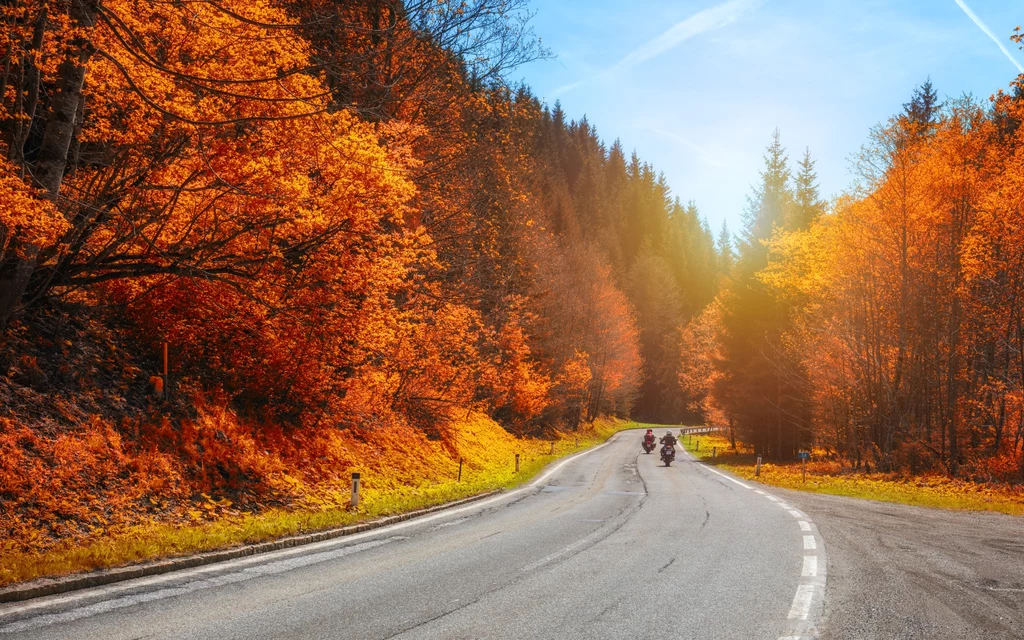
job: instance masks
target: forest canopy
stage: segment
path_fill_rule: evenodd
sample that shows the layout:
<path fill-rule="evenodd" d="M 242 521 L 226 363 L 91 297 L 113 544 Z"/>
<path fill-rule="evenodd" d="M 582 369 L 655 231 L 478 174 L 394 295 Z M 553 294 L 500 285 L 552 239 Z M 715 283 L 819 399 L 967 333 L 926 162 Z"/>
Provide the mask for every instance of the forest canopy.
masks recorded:
<path fill-rule="evenodd" d="M 47 308 L 94 309 L 127 322 L 133 336 L 149 353 L 173 345 L 176 396 L 214 393 L 255 421 L 306 427 L 372 428 L 401 422 L 442 436 L 448 419 L 467 410 L 484 410 L 516 433 L 577 425 L 601 415 L 639 415 L 664 422 L 695 418 L 677 384 L 680 327 L 714 297 L 720 268 L 713 238 L 695 208 L 673 199 L 661 175 L 617 144 L 606 145 L 586 119 L 573 121 L 505 78 L 518 64 L 549 55 L 529 28 L 530 11 L 522 0 L 321 2 L 316 0 L 170 3 L 145 0 L 10 2 L 3 9 L 0 100 L 0 322 L 9 329 L 31 325 Z M 7 353 L 13 371 L 36 367 Z"/>

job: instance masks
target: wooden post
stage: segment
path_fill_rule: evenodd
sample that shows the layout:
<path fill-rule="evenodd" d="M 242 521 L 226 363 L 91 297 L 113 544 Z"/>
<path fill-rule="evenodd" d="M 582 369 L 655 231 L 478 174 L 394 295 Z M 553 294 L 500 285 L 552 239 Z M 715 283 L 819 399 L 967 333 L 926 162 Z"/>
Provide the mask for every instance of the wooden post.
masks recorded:
<path fill-rule="evenodd" d="M 806 483 L 806 466 L 807 458 L 802 458 L 802 468 L 803 482 Z"/>
<path fill-rule="evenodd" d="M 550 454 L 552 455 L 554 454 L 555 444 L 553 440 L 551 443 Z"/>
<path fill-rule="evenodd" d="M 461 482 L 462 471 L 463 467 L 463 460 L 460 456 L 459 462 L 458 477 L 458 482 Z"/>
<path fill-rule="evenodd" d="M 359 504 L 360 476 L 360 472 L 352 472 L 352 488 L 351 501 L 350 503 L 352 508 L 357 508 Z"/>
<path fill-rule="evenodd" d="M 698 451 L 699 451 L 699 438 L 696 439 L 695 450 Z"/>
<path fill-rule="evenodd" d="M 717 447 L 713 447 L 713 451 L 712 458 L 716 458 L 717 454 Z"/>
<path fill-rule="evenodd" d="M 520 470 L 520 454 L 516 452 L 515 457 L 515 470 L 516 474 L 519 474 Z"/>
<path fill-rule="evenodd" d="M 757 459 L 755 471 L 755 476 L 758 477 L 760 476 L 761 467 L 762 461 L 762 457 L 757 455 Z"/>

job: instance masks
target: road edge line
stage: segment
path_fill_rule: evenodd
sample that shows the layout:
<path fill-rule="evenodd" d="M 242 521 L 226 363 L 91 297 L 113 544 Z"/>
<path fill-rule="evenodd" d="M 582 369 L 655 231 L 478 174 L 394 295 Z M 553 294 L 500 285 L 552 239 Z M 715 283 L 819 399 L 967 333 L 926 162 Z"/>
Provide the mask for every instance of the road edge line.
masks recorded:
<path fill-rule="evenodd" d="M 458 500 L 362 523 L 231 548 L 125 566 L 54 578 L 44 578 L 0 589 L 0 603 L 13 603 L 98 586 L 231 560 L 333 539 L 383 527 L 388 525 L 486 498 L 498 494 L 502 490 L 494 490 Z"/>
<path fill-rule="evenodd" d="M 552 467 L 527 484 L 510 491 L 497 489 L 454 501 L 356 524 L 242 546 L 138 564 L 99 570 L 55 578 L 44 578 L 0 588 L 0 604 L 11 604 L 148 577 L 299 547 L 381 529 L 400 523 L 492 498 L 513 496 L 535 487 L 572 460 L 605 447 L 622 431 L 618 431 L 609 435 L 605 442 L 552 463 Z"/>

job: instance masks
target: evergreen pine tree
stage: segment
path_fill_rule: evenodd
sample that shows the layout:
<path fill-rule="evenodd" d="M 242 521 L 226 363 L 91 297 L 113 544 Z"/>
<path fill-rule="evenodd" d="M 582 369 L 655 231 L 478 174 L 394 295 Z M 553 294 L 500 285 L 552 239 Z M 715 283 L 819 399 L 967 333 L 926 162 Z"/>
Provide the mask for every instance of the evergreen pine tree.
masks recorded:
<path fill-rule="evenodd" d="M 760 184 L 749 198 L 745 219 L 744 237 L 728 288 L 721 296 L 722 320 L 719 338 L 722 359 L 718 364 L 722 374 L 717 383 L 716 396 L 722 399 L 726 413 L 743 439 L 756 445 L 758 452 L 778 459 L 786 457 L 800 444 L 801 423 L 805 400 L 800 386 L 798 365 L 786 355 L 782 339 L 790 324 L 787 309 L 757 277 L 768 264 L 768 249 L 763 242 L 789 218 L 796 199 L 790 187 L 790 172 L 786 155 L 777 129 L 765 155 Z"/>
<path fill-rule="evenodd" d="M 728 227 L 727 221 L 723 220 L 722 226 L 717 238 L 716 247 L 718 258 L 718 270 L 719 274 L 727 276 L 731 274 L 735 260 L 732 235 Z"/>
<path fill-rule="evenodd" d="M 792 229 L 806 229 L 824 213 L 824 204 L 821 200 L 818 185 L 814 159 L 813 161 L 808 147 L 798 167 L 798 172 L 794 180 L 794 201 L 788 226 Z"/>
<path fill-rule="evenodd" d="M 746 242 L 759 248 L 762 241 L 770 238 L 775 227 L 784 225 L 788 210 L 793 198 L 789 185 L 791 174 L 788 164 L 788 156 L 782 144 L 780 131 L 775 129 L 772 142 L 766 149 L 764 157 L 765 167 L 760 173 L 761 183 L 748 198 L 748 206 L 744 214 Z M 765 261 L 768 254 L 764 251 Z"/>
<path fill-rule="evenodd" d="M 942 106 L 938 99 L 938 95 L 933 86 L 929 76 L 924 83 L 915 88 L 910 102 L 904 104 L 904 114 L 911 122 L 922 127 L 927 132 L 935 123 L 938 113 Z"/>

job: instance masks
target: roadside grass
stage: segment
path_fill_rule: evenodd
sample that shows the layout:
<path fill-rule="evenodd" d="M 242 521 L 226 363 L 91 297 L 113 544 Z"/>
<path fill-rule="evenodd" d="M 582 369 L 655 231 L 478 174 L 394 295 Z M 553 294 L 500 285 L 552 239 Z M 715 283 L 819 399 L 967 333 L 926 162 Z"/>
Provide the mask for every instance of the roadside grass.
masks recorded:
<path fill-rule="evenodd" d="M 807 481 L 803 480 L 800 463 L 796 461 L 784 464 L 762 463 L 760 478 L 755 475 L 756 457 L 750 449 L 739 446 L 737 451 L 733 451 L 727 438 L 717 435 L 704 434 L 680 438 L 686 450 L 702 460 L 749 480 L 789 489 L 911 505 L 954 510 L 994 511 L 1014 515 L 1024 515 L 1024 489 L 1001 485 L 993 485 L 956 480 L 940 475 L 911 476 L 898 474 L 868 473 L 852 470 L 839 462 L 826 460 L 809 461 L 807 465 Z"/>
<path fill-rule="evenodd" d="M 466 461 L 461 482 L 457 481 L 457 457 L 448 478 L 424 478 L 418 484 L 406 484 L 404 478 L 365 477 L 359 509 L 349 510 L 350 486 L 313 488 L 308 499 L 289 508 L 273 508 L 257 513 L 246 513 L 225 509 L 217 511 L 212 520 L 180 523 L 148 523 L 106 533 L 84 543 L 37 553 L 5 552 L 0 563 L 0 586 L 46 577 L 51 577 L 229 548 L 359 523 L 381 517 L 434 506 L 491 491 L 512 489 L 533 479 L 551 462 L 599 444 L 618 431 L 637 427 L 633 422 L 601 419 L 579 432 L 563 434 L 556 440 L 521 438 L 489 432 L 495 424 L 478 420 L 466 430 L 472 441 L 462 443 Z M 520 473 L 514 473 L 514 453 L 520 453 Z"/>

